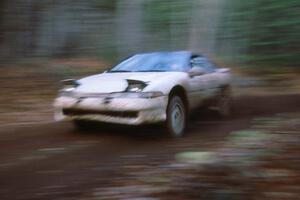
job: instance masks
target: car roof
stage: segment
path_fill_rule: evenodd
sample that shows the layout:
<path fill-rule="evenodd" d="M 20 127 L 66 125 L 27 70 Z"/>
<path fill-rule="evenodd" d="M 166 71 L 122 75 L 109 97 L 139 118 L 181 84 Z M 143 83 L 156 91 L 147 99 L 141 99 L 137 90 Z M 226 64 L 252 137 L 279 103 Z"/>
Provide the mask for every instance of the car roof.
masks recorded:
<path fill-rule="evenodd" d="M 133 54 L 134 55 L 152 54 L 169 54 L 174 53 L 187 54 L 194 57 L 197 56 L 204 57 L 203 55 L 199 53 L 186 50 L 179 50 L 177 51 L 156 51 L 144 52 Z"/>
<path fill-rule="evenodd" d="M 149 52 L 144 52 L 135 54 L 135 55 L 142 54 L 155 54 L 153 53 L 157 54 L 161 54 L 160 53 L 162 54 L 175 53 L 192 54 L 192 52 L 190 51 L 151 51 Z"/>

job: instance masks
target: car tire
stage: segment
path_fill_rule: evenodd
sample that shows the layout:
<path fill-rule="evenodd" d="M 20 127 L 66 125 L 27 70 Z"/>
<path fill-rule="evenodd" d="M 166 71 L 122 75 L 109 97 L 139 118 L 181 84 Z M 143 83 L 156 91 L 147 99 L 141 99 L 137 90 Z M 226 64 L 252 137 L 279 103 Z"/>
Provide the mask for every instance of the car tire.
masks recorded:
<path fill-rule="evenodd" d="M 169 137 L 174 138 L 178 138 L 183 136 L 186 126 L 187 116 L 186 112 L 187 114 L 186 108 L 182 99 L 182 98 L 176 95 L 170 97 L 167 109 L 167 115 L 166 126 L 167 132 Z"/>
<path fill-rule="evenodd" d="M 220 117 L 225 118 L 229 117 L 232 113 L 232 100 L 231 87 L 229 86 L 225 86 L 227 87 L 222 88 L 221 92 L 216 104 L 217 110 Z"/>

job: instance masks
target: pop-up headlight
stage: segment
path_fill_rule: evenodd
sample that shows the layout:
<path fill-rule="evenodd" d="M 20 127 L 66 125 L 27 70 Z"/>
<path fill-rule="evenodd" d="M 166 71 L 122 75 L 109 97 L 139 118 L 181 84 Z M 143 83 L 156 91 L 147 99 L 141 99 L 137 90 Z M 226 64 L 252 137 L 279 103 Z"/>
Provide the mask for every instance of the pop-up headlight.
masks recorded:
<path fill-rule="evenodd" d="M 61 81 L 61 82 L 63 86 L 61 90 L 60 89 L 60 94 L 66 96 L 70 96 L 75 88 L 79 86 L 81 84 L 77 83 L 79 82 L 73 79 L 68 79 Z"/>
<path fill-rule="evenodd" d="M 145 82 L 137 80 L 132 80 L 126 79 L 128 84 L 127 89 L 126 87 L 126 92 L 140 92 L 148 85 Z"/>

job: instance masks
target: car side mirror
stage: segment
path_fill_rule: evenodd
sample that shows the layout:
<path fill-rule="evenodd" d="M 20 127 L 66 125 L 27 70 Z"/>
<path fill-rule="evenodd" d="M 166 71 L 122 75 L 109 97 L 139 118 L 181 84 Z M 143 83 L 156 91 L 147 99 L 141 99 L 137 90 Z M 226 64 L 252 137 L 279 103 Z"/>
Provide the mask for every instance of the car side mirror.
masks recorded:
<path fill-rule="evenodd" d="M 190 77 L 199 76 L 205 74 L 205 72 L 202 68 L 198 67 L 194 67 L 190 69 L 188 73 L 190 76 Z"/>

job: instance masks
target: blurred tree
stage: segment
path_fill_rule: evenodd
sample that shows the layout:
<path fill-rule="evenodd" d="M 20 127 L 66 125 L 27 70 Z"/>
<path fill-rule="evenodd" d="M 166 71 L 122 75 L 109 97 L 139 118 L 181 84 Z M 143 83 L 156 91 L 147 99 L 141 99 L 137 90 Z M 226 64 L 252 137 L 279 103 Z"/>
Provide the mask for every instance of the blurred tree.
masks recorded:
<path fill-rule="evenodd" d="M 218 47 L 218 44 L 216 44 L 217 33 L 217 29 L 220 23 L 222 23 L 222 19 L 220 18 L 222 13 L 224 4 L 224 0 L 212 0 L 208 1 L 192 1 L 192 8 L 190 13 L 191 17 L 190 25 L 189 42 L 189 49 L 202 52 L 211 56 L 214 56 Z"/>
<path fill-rule="evenodd" d="M 230 0 L 103 0 L 45 0 L 41 1 L 35 0 L 0 0 L 0 58 L 13 60 L 25 57 L 57 57 L 100 56 L 110 60 L 115 60 L 135 52 L 145 51 L 166 50 L 189 49 L 234 62 L 267 66 L 300 66 L 300 0 L 254 0 L 250 1 Z"/>
<path fill-rule="evenodd" d="M 145 1 L 144 8 L 144 22 L 145 26 L 146 34 L 151 42 L 151 49 L 164 49 L 168 50 L 173 49 L 186 49 L 187 45 L 189 30 L 188 30 L 191 17 L 190 14 L 193 4 L 192 5 L 193 0 L 179 1 L 181 0 L 149 0 Z"/>
<path fill-rule="evenodd" d="M 112 12 L 116 11 L 117 7 L 118 0 L 90 0 L 91 3 L 93 7 L 95 7 L 101 10 L 107 10 L 111 12 Z"/>
<path fill-rule="evenodd" d="M 115 27 L 116 34 L 116 38 L 118 54 L 119 57 L 125 57 L 129 55 L 127 54 L 132 54 L 143 50 L 144 44 L 143 36 L 144 34 L 142 18 L 143 12 L 142 5 L 143 1 L 137 0 L 124 0 L 118 2 L 117 8 L 116 19 L 116 29 Z"/>
<path fill-rule="evenodd" d="M 267 65 L 278 66 L 299 66 L 300 62 L 300 39 L 299 35 L 300 25 L 300 15 L 299 11 L 300 5 L 300 1 L 294 0 L 287 0 L 283 1 L 279 0 L 255 0 L 246 2 L 242 2 L 237 0 L 231 0 L 224 14 L 224 24 L 219 27 L 219 38 L 226 47 L 230 42 L 234 49 L 232 53 L 239 56 L 241 62 L 252 63 L 267 66 Z M 227 53 L 223 51 L 221 54 Z"/>

